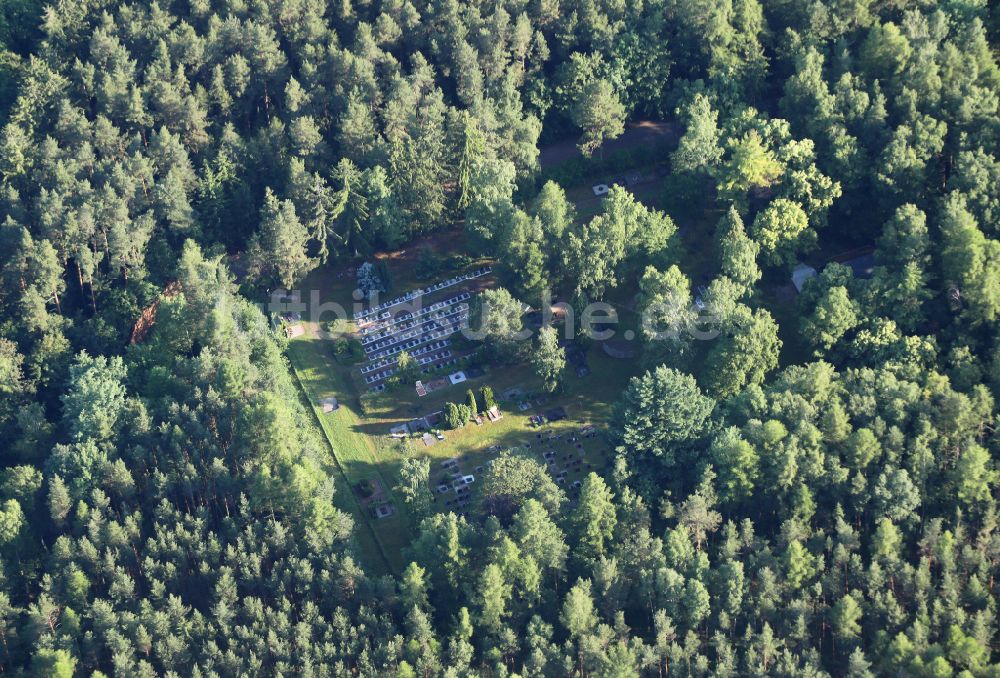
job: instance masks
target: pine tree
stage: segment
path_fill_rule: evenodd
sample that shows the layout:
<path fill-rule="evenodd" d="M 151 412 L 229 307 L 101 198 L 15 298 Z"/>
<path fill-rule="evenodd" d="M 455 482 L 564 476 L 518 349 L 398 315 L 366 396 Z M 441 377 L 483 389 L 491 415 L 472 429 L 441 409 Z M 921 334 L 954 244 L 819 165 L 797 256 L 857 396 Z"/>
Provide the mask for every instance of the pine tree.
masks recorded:
<path fill-rule="evenodd" d="M 604 480 L 594 473 L 589 473 L 581 485 L 577 507 L 571 519 L 574 534 L 579 545 L 576 551 L 581 558 L 592 561 L 603 555 L 607 548 L 607 543 L 611 538 L 617 522 L 617 518 L 613 501 L 613 495 Z"/>
<path fill-rule="evenodd" d="M 558 389 L 564 377 L 566 366 L 565 350 L 558 343 L 558 336 L 556 330 L 550 326 L 543 326 L 539 332 L 538 341 L 531 358 L 537 374 L 542 380 L 544 389 L 550 393 Z"/>
<path fill-rule="evenodd" d="M 293 203 L 289 200 L 279 201 L 271 190 L 267 189 L 261 213 L 261 222 L 257 237 L 259 252 L 256 257 L 259 265 L 263 270 L 273 271 L 279 281 L 286 289 L 290 289 L 312 269 L 314 262 L 307 254 L 307 241 L 310 234 L 297 217 Z"/>

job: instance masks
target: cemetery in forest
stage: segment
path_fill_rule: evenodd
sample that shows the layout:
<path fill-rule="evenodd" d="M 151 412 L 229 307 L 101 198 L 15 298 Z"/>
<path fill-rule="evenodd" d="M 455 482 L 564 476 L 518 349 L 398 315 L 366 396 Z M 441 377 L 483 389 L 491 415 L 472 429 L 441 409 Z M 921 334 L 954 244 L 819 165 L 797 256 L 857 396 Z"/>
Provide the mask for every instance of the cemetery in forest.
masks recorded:
<path fill-rule="evenodd" d="M 1000 2 L 993 0 L 156 0 L 0 0 L 0 674 L 14 678 L 201 676 L 632 678 L 826 677 L 1000 678 Z"/>

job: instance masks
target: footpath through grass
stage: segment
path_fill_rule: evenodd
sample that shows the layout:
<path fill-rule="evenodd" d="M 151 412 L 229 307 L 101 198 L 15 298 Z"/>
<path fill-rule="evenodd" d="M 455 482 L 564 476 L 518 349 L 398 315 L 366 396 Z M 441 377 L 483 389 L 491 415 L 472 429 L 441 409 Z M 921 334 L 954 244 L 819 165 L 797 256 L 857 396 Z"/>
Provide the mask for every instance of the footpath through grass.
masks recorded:
<path fill-rule="evenodd" d="M 401 551 L 408 543 L 409 522 L 399 502 L 393 500 L 390 481 L 381 475 L 376 451 L 369 437 L 359 431 L 360 417 L 356 410 L 356 397 L 342 378 L 334 360 L 328 355 L 323 342 L 304 338 L 290 341 L 288 355 L 298 381 L 330 446 L 332 454 L 343 480 L 338 486 L 336 501 L 341 508 L 350 512 L 356 517 L 358 542 L 367 563 L 398 574 L 402 571 L 404 565 Z M 394 515 L 378 520 L 364 508 L 354 489 L 362 480 L 375 480 L 381 485 L 385 498 L 393 504 Z M 319 400 L 332 396 L 337 398 L 339 406 L 334 412 L 324 414 Z"/>

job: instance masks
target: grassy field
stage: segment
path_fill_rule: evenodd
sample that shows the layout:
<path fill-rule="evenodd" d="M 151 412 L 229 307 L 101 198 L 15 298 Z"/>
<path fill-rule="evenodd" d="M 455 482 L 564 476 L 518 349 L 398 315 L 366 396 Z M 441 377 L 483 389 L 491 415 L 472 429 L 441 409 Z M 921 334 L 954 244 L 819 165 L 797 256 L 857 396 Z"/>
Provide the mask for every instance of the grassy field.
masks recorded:
<path fill-rule="evenodd" d="M 464 402 L 468 387 L 476 390 L 487 384 L 493 389 L 504 416 L 498 423 L 485 421 L 481 426 L 471 423 L 459 430 L 444 431 L 445 439 L 427 447 L 417 438 L 387 442 L 383 447 L 389 473 L 393 474 L 405 455 L 426 456 L 440 460 L 467 455 L 483 455 L 491 447 L 506 449 L 531 443 L 537 432 L 529 422 L 531 416 L 562 407 L 568 418 L 544 426 L 544 430 L 571 431 L 587 424 L 603 425 L 610 416 L 613 402 L 617 400 L 628 381 L 638 370 L 633 361 L 619 361 L 605 355 L 596 345 L 588 354 L 588 365 L 593 372 L 581 378 L 571 372 L 566 378 L 564 390 L 556 394 L 543 394 L 537 378 L 526 365 L 493 369 L 481 377 L 431 394 L 426 397 L 434 399 L 414 405 L 417 399 L 412 388 L 403 388 L 379 396 L 387 409 L 370 413 L 365 420 L 365 426 L 372 436 L 387 438 L 391 426 L 442 409 L 444 401 Z M 524 395 L 512 400 L 503 400 L 501 394 L 509 388 L 519 388 Z M 391 409 L 391 400 L 398 396 L 400 405 Z M 529 409 L 522 411 L 518 408 L 521 403 L 529 403 Z"/>
<path fill-rule="evenodd" d="M 328 441 L 344 482 L 342 487 L 338 487 L 338 500 L 343 503 L 341 507 L 352 512 L 358 524 L 359 544 L 369 563 L 381 564 L 388 570 L 399 572 L 403 567 L 401 550 L 408 543 L 409 519 L 392 498 L 391 485 L 381 473 L 381 467 L 373 441 L 359 431 L 360 419 L 356 409 L 357 398 L 346 391 L 341 368 L 328 354 L 329 345 L 322 341 L 301 338 L 290 342 L 288 354 L 296 375 Z M 396 512 L 387 518 L 377 519 L 364 509 L 355 489 L 362 480 L 374 480 L 380 483 L 387 500 L 395 505 Z M 323 413 L 319 400 L 331 396 L 338 398 L 339 407 L 333 413 Z"/>

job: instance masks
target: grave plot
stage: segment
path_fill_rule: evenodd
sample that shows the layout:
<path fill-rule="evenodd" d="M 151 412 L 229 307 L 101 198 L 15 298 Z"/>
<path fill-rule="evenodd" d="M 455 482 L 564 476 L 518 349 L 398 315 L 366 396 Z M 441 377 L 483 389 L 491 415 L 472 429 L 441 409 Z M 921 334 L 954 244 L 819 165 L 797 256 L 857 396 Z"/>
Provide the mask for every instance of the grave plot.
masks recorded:
<path fill-rule="evenodd" d="M 372 517 L 379 519 L 387 518 L 393 515 L 395 510 L 384 489 L 380 479 L 376 477 L 364 479 L 356 484 L 353 488 L 362 507 L 369 512 Z"/>
<path fill-rule="evenodd" d="M 458 358 L 451 347 L 452 335 L 467 323 L 469 315 L 469 301 L 473 295 L 467 291 L 460 291 L 447 298 L 423 307 L 419 303 L 423 296 L 489 274 L 493 269 L 485 267 L 413 292 L 361 313 L 355 314 L 359 327 L 360 340 L 367 360 L 360 368 L 361 378 L 372 391 L 384 390 L 384 381 L 395 373 L 400 353 L 406 351 L 425 374 L 456 363 Z M 412 308 L 405 308 L 402 304 L 410 304 Z"/>
<path fill-rule="evenodd" d="M 390 309 L 409 302 L 421 296 L 427 295 L 492 273 L 492 268 L 487 266 L 437 283 L 427 288 L 414 290 L 402 296 L 382 303 L 372 308 L 354 313 L 354 320 L 359 323 L 359 326 L 370 323 L 391 318 L 392 314 Z"/>
<path fill-rule="evenodd" d="M 573 502 L 578 498 L 583 479 L 589 473 L 597 469 L 594 459 L 598 454 L 608 459 L 611 450 L 599 450 L 593 449 L 604 445 L 597 438 L 597 430 L 592 425 L 587 424 L 579 429 L 568 431 L 564 429 L 558 433 L 550 429 L 535 433 L 536 447 L 546 468 L 557 484 L 561 486 Z"/>
<path fill-rule="evenodd" d="M 479 482 L 490 462 L 505 450 L 517 455 L 532 455 L 543 464 L 552 478 L 563 489 L 573 506 L 578 498 L 583 480 L 592 471 L 601 471 L 612 454 L 594 426 L 586 424 L 581 427 L 524 431 L 525 437 L 518 440 L 512 445 L 494 445 L 471 456 L 464 454 L 433 462 L 431 469 L 430 486 L 436 511 L 453 512 L 468 517 L 475 493 L 474 483 Z"/>
<path fill-rule="evenodd" d="M 467 473 L 462 464 L 463 459 L 452 457 L 432 467 L 431 475 L 432 489 L 437 507 L 441 510 L 455 512 L 468 518 L 468 510 L 472 501 L 472 486 L 476 481 L 476 475 L 472 473 Z M 481 473 L 484 466 L 476 466 L 476 473 Z"/>
<path fill-rule="evenodd" d="M 366 355 L 370 358 L 392 354 L 394 348 L 399 350 L 399 345 L 407 343 L 431 333 L 443 330 L 454 330 L 462 326 L 468 318 L 469 307 L 466 301 L 471 298 L 471 294 L 463 293 L 426 309 L 421 309 L 416 312 L 407 311 L 405 317 L 401 316 L 397 322 L 380 329 L 376 333 L 369 336 L 362 335 L 362 345 Z"/>

